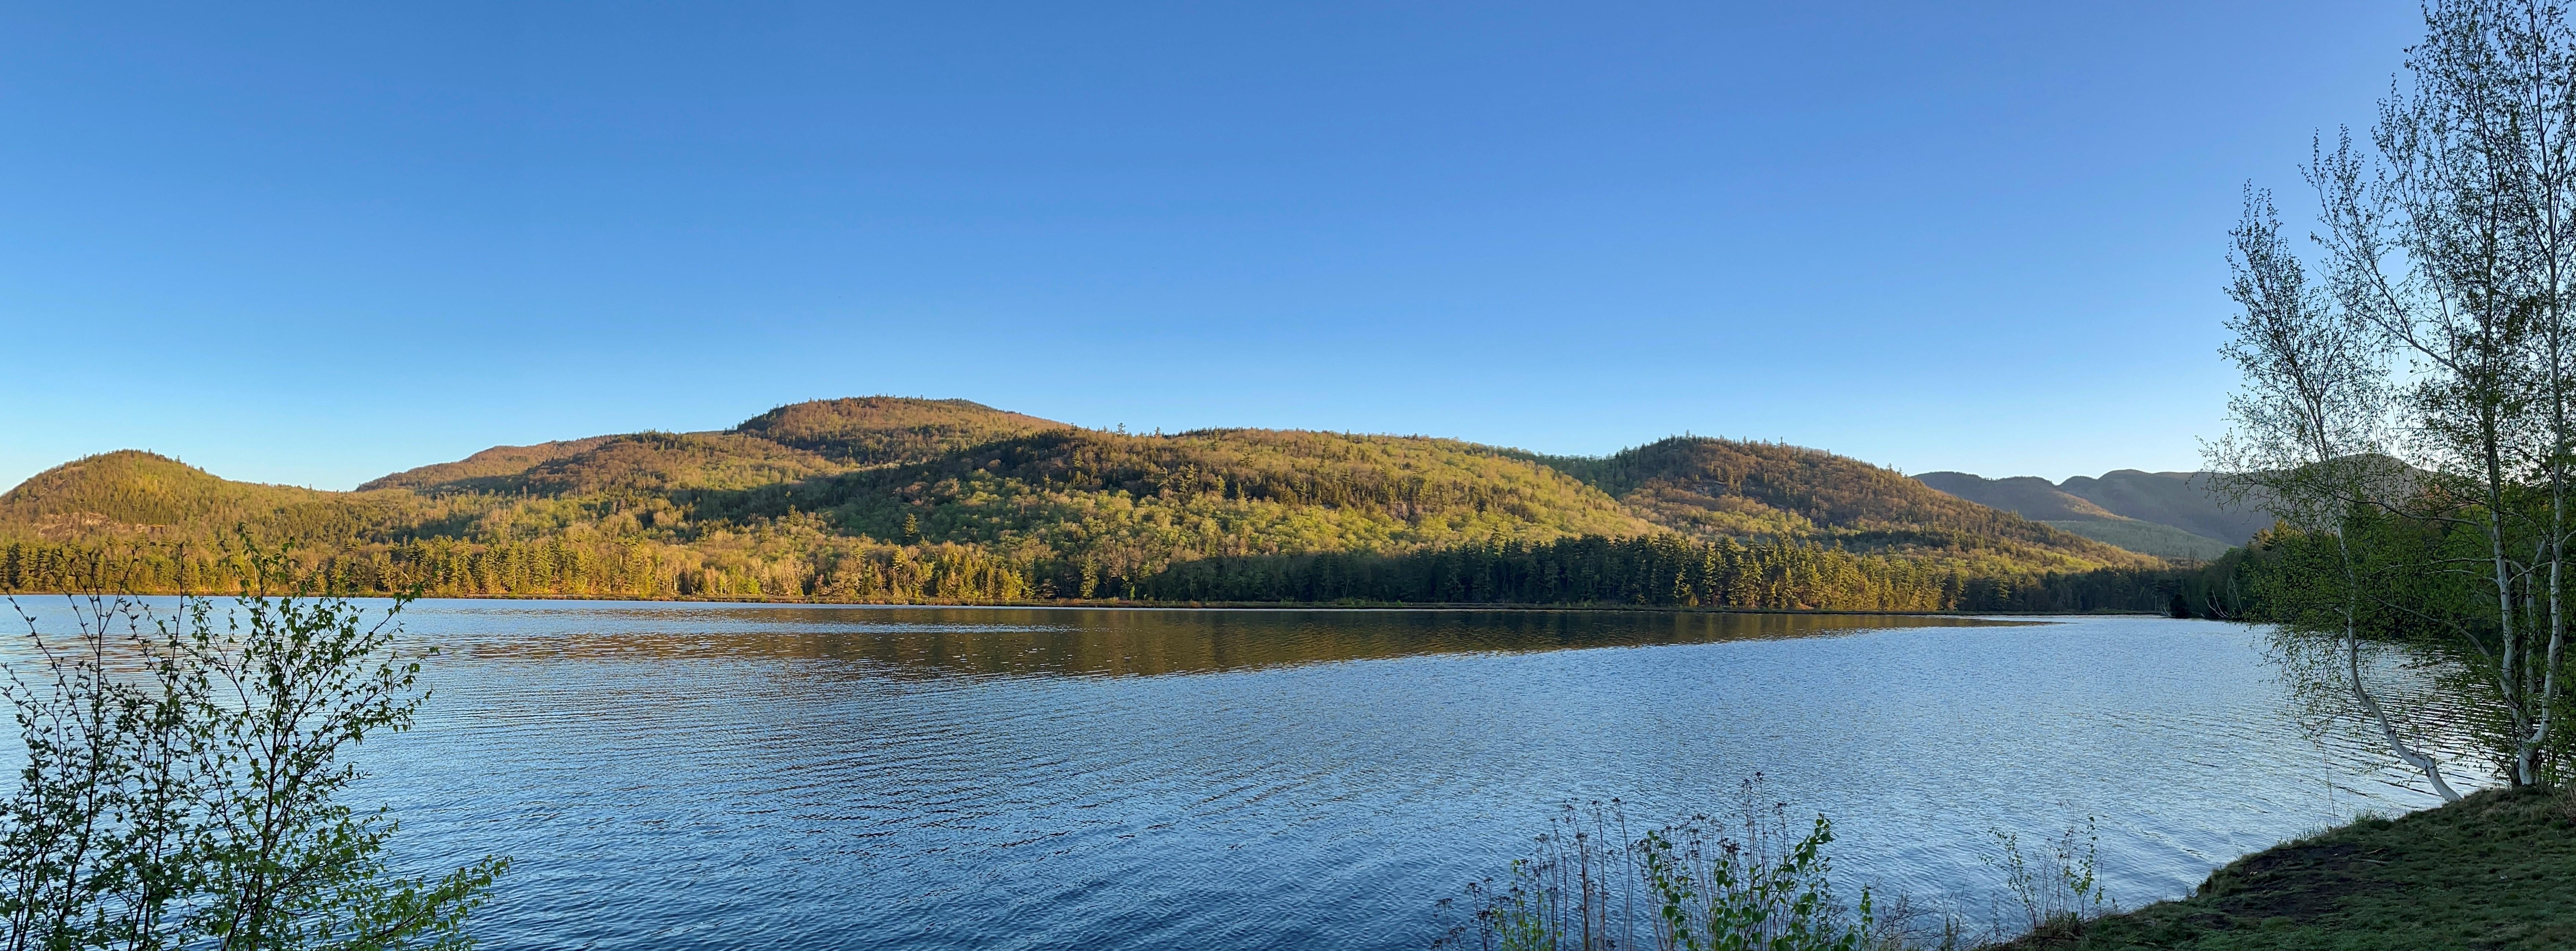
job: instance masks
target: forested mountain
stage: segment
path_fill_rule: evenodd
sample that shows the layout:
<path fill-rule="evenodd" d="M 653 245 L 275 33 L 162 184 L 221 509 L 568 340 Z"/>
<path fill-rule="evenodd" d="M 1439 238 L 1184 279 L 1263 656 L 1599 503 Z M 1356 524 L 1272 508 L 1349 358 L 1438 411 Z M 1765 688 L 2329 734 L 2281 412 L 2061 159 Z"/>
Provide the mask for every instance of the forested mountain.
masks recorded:
<path fill-rule="evenodd" d="M 1924 485 L 1978 504 L 2022 515 L 2035 520 L 2050 521 L 2115 519 L 2119 516 L 2093 503 L 2066 492 L 2044 479 L 2030 476 L 1989 479 L 1960 472 L 1929 472 L 1914 477 Z"/>
<path fill-rule="evenodd" d="M 2242 545 L 2272 520 L 2259 512 L 2225 507 L 2205 490 L 2206 477 L 2198 473 L 2148 473 L 2136 470 L 2117 470 L 2099 478 L 2073 477 L 2058 485 L 2037 477 L 1990 479 L 1959 472 L 1931 472 L 1916 477 L 1922 484 L 1981 505 L 2009 511 L 2063 530 L 2134 551 L 2170 558 L 2205 560 L 2216 558 L 2232 546 Z"/>
<path fill-rule="evenodd" d="M 1794 446 L 1680 436 L 1603 457 L 1535 457 L 1604 491 L 1659 526 L 1699 537 L 1774 537 L 1826 541 L 1846 549 L 1890 552 L 2022 567 L 2077 568 L 2145 563 L 2139 556 L 2016 515 L 1937 491 L 1890 470 L 1829 453 Z"/>
<path fill-rule="evenodd" d="M 0 496 L 0 539 L 74 542 L 125 541 L 178 542 L 212 540 L 227 526 L 245 524 L 257 527 L 264 537 L 333 539 L 374 537 L 436 517 L 442 506 L 370 493 L 333 493 L 302 488 L 230 481 L 158 455 L 128 450 L 84 458 L 40 473 Z"/>
<path fill-rule="evenodd" d="M 437 593 L 987 601 L 1101 597 L 1221 600 L 1534 601 L 1859 608 L 2134 606 L 2163 563 L 1934 491 L 1887 470 L 1800 447 L 1680 437 L 1601 458 L 1549 457 L 1444 439 L 1241 429 L 1146 435 L 1089 430 L 960 401 L 876 397 L 791 404 L 720 432 L 627 434 L 494 449 L 332 492 L 238 483 L 144 452 L 107 453 L 55 468 L 0 496 L 0 588 L 62 587 L 112 561 L 139 588 L 212 587 L 228 576 L 219 550 L 237 524 L 263 541 L 292 541 L 349 588 Z"/>

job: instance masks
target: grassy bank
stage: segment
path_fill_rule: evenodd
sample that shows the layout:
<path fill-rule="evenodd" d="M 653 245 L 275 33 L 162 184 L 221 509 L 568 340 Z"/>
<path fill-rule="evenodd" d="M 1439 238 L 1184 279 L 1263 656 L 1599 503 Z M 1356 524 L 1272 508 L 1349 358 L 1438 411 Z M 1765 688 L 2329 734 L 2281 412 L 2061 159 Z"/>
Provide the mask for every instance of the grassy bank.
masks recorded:
<path fill-rule="evenodd" d="M 2576 949 L 2576 800 L 2555 793 L 2488 791 L 2448 806 L 2390 820 L 2368 819 L 2246 857 L 2213 873 L 2192 898 L 2166 902 L 2088 923 L 2080 936 L 2031 935 L 2003 946 L 2018 951 L 2045 949 L 2193 949 L 2197 951 L 2417 949 Z"/>

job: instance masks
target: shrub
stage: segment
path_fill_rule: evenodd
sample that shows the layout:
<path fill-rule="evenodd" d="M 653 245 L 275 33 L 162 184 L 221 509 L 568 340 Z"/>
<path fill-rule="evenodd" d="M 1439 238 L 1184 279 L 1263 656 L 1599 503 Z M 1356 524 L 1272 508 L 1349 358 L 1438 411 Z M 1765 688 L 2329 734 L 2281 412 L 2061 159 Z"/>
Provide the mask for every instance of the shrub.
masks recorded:
<path fill-rule="evenodd" d="M 290 572 L 285 555 L 253 548 L 243 556 L 253 580 L 220 618 L 206 599 L 186 598 L 173 617 L 159 617 L 138 601 L 95 595 L 74 599 L 75 631 L 50 631 L 25 611 L 28 651 L 6 662 L 4 684 L 28 759 L 0 813 L 0 917 L 8 930 L 0 949 L 138 948 L 319 949 L 451 948 L 470 944 L 462 925 L 507 861 L 493 856 L 432 881 L 392 874 L 383 853 L 397 825 L 384 812 L 359 813 L 339 795 L 362 775 L 347 755 L 372 734 L 406 729 L 427 693 L 416 684 L 422 656 L 398 647 L 396 621 L 406 598 L 376 616 L 344 598 L 312 596 L 311 579 Z"/>

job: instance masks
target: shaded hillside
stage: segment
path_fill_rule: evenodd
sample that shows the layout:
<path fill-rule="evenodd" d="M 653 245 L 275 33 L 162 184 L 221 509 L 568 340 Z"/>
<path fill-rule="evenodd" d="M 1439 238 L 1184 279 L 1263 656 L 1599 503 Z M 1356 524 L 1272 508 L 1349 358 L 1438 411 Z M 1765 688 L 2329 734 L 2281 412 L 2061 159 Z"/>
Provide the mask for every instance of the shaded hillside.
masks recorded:
<path fill-rule="evenodd" d="M 53 469 L 0 499 L 0 540 L 79 546 L 142 537 L 210 549 L 240 523 L 258 537 L 336 554 L 350 586 L 476 593 L 809 597 L 849 600 L 978 600 L 1285 591 L 1280 585 L 1197 571 L 1187 583 L 1156 581 L 1185 565 L 1300 575 L 1299 590 L 1365 598 L 1380 592 L 1444 591 L 1442 551 L 1523 552 L 1492 564 L 1554 565 L 1583 577 L 1489 583 L 1475 592 L 1540 592 L 1550 597 L 1620 596 L 1664 604 L 1678 587 L 1743 606 L 2060 604 L 2029 600 L 2037 575 L 2161 564 L 1933 491 L 1884 469 L 1796 447 L 1675 439 L 1601 459 L 1554 459 L 1445 439 L 1243 429 L 1140 435 L 1086 430 L 969 403 L 873 397 L 782 406 L 726 431 L 604 436 L 493 450 L 388 476 L 347 494 L 240 484 L 140 453 L 100 457 Z M 0 585 L 60 584 L 68 549 L 19 547 L 0 566 Z M 1723 545 L 1689 556 L 1613 557 L 1558 542 L 1673 537 Z M 1334 573 L 1363 563 L 1293 561 L 1323 555 L 1398 559 L 1364 563 L 1384 577 L 1366 585 Z M 1600 572 L 1676 571 L 1685 561 L 1697 567 L 1654 583 Z M 157 570 L 202 580 L 214 568 L 173 563 Z"/>
<path fill-rule="evenodd" d="M 2061 484 L 2060 489 L 2121 516 L 2171 526 L 2233 545 L 2242 545 L 2274 523 L 2272 517 L 2257 510 L 2232 509 L 2223 505 L 2209 493 L 2209 474 L 2177 472 L 2149 473 L 2136 470 L 2115 470 L 2098 478 L 2072 477 Z"/>
<path fill-rule="evenodd" d="M 2062 568 L 2149 564 L 2151 560 L 2003 511 L 1942 493 L 1893 471 L 1834 454 L 1794 446 L 1693 437 L 1676 437 L 1601 458 L 1541 457 L 1544 462 L 1602 489 L 1655 524 L 1698 537 L 1783 538 L 1820 541 L 1851 549 Z"/>
<path fill-rule="evenodd" d="M 1927 486 L 1981 504 L 2010 511 L 2107 543 L 2158 556 L 2207 560 L 2246 542 L 2273 523 L 2270 516 L 2254 508 L 2226 506 L 2209 492 L 2207 473 L 2149 473 L 2136 470 L 2116 470 L 2098 478 L 2074 477 L 2055 485 L 2036 477 L 1986 478 L 1958 472 L 1928 472 L 1916 477 Z"/>
<path fill-rule="evenodd" d="M 2016 513 L 2035 520 L 2079 520 L 2120 518 L 2116 514 L 2086 500 L 2062 491 L 2045 479 L 2030 476 L 1990 479 L 1959 472 L 1931 472 L 1917 475 L 1915 479 L 1937 490 L 1986 506 Z"/>
<path fill-rule="evenodd" d="M 2168 558 L 2203 560 L 2214 559 L 2231 547 L 2228 542 L 2195 534 L 2174 526 L 2123 516 L 2035 476 L 1990 479 L 1959 472 L 1930 472 L 1914 478 L 1942 492 L 1986 506 L 2009 511 L 2077 535 L 2136 552 Z"/>
<path fill-rule="evenodd" d="M 2128 550 L 2169 559 L 2208 561 L 2220 557 L 2233 547 L 2225 542 L 2189 533 L 2174 527 L 2132 519 L 2115 517 L 2110 519 L 2044 520 L 2044 524 Z"/>

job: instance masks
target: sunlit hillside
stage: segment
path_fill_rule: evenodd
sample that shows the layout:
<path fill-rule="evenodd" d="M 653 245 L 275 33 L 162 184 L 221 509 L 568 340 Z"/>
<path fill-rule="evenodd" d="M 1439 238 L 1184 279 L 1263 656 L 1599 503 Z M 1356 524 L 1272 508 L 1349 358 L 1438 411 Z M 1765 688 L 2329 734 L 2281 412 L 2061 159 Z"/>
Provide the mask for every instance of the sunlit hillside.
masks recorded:
<path fill-rule="evenodd" d="M 2139 566 L 2153 561 L 2001 510 L 1942 493 L 1891 470 L 1822 451 L 1780 444 L 1677 436 L 1601 458 L 1540 457 L 1542 461 L 1611 493 L 1642 517 L 1671 530 L 1702 537 L 1777 537 L 1820 541 L 1851 550 L 1883 551 L 1944 560 L 1963 560 L 2003 566 L 2078 569 L 2108 565 Z"/>
<path fill-rule="evenodd" d="M 1176 565 L 1324 555 L 1405 558 L 1455 551 L 1538 551 L 1571 539 L 1673 539 L 1775 554 L 1728 556 L 1769 571 L 1841 572 L 1918 592 L 1905 602 L 1955 600 L 1967 577 L 2013 578 L 2104 569 L 2151 570 L 2161 562 L 1935 491 L 1893 472 L 1816 449 L 1680 437 L 1601 458 L 1549 457 L 1438 438 L 1233 428 L 1151 436 L 1089 430 L 960 401 L 869 397 L 782 406 L 726 431 L 601 436 L 493 450 L 376 479 L 349 493 L 235 483 L 161 457 L 126 451 L 66 463 L 0 496 L 0 540 L 16 543 L 0 581 L 23 588 L 60 584 L 74 552 L 124 548 L 172 561 L 162 585 L 222 573 L 177 562 L 214 557 L 236 532 L 334 560 L 353 586 L 478 594 L 777 597 L 847 600 L 1000 600 L 1149 595 Z M 1779 607 L 1828 603 L 1815 581 Z"/>

